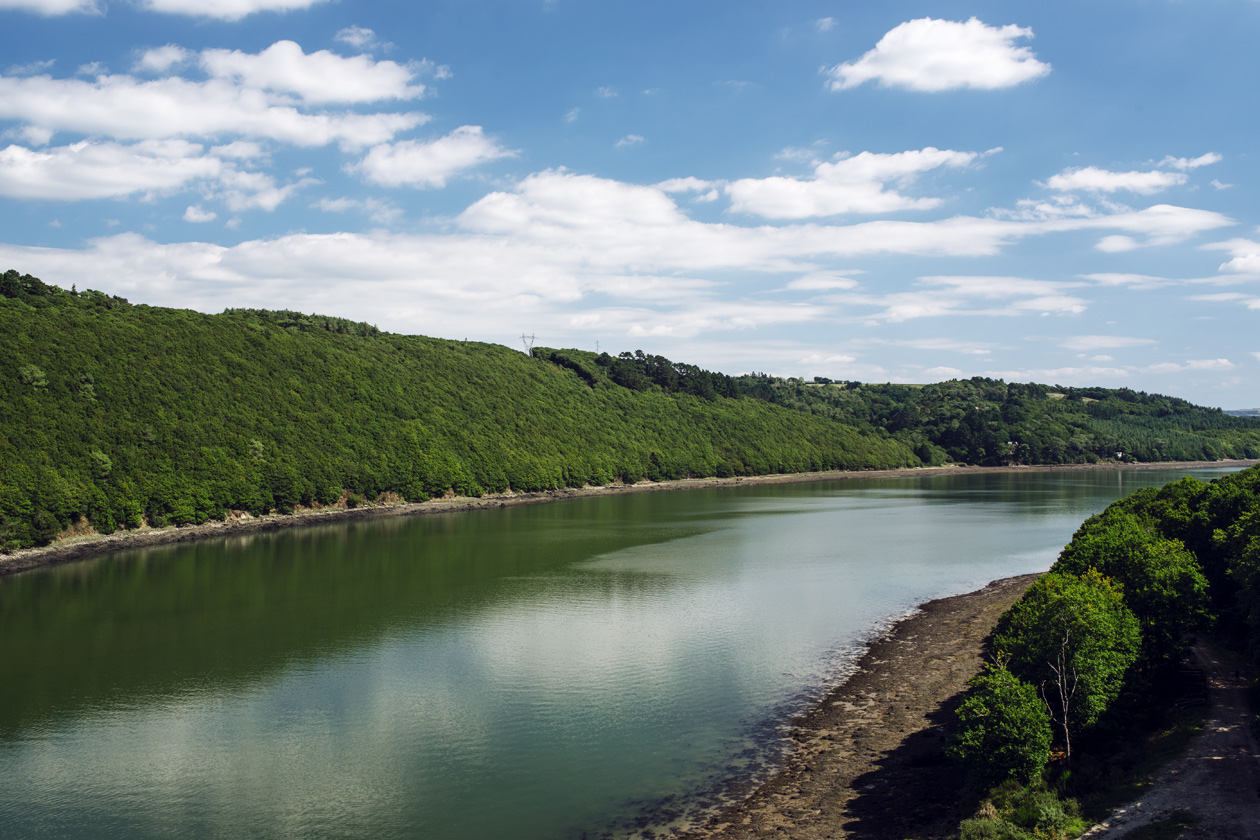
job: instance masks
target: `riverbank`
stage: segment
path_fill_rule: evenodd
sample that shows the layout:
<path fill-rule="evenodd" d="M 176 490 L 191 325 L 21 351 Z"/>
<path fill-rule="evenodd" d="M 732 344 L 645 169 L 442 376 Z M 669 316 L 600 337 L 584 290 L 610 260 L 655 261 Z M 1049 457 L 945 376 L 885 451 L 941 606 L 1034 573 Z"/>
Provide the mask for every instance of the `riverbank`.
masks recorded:
<path fill-rule="evenodd" d="M 994 581 L 979 591 L 927 602 L 870 646 L 852 675 L 809 711 L 794 721 L 791 736 L 797 745 L 777 774 L 740 802 L 721 811 L 702 827 L 677 835 L 677 840 L 752 840 L 758 838 L 895 840 L 954 837 L 960 820 L 972 815 L 961 812 L 963 773 L 944 756 L 945 731 L 969 679 L 979 671 L 984 660 L 984 643 L 999 618 L 1040 575 L 1031 574 Z"/>
<path fill-rule="evenodd" d="M 127 530 L 104 535 L 90 531 L 61 538 L 46 546 L 0 554 L 0 577 L 40 567 L 76 561 L 116 551 L 221 537 L 269 532 L 310 525 L 385 517 L 426 515 L 539 504 L 566 499 L 603 495 L 734 486 L 799 483 L 876 478 L 962 474 L 1116 470 L 1185 469 L 1209 467 L 1245 467 L 1260 463 L 1255 460 L 1226 460 L 1211 462 L 1183 462 L 987 467 L 957 466 L 858 471 L 835 471 L 724 478 L 705 478 L 559 489 L 534 493 L 488 494 L 480 498 L 448 497 L 418 503 L 392 502 L 348 508 L 344 501 L 335 506 L 311 509 L 299 508 L 295 513 L 252 517 L 247 514 L 195 525 Z"/>

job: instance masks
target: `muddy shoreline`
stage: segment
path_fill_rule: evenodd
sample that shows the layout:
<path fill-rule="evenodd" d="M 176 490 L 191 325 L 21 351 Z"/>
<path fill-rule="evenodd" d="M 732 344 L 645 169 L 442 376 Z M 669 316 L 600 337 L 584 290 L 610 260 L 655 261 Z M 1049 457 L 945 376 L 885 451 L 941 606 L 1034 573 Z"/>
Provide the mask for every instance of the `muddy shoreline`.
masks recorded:
<path fill-rule="evenodd" d="M 871 643 L 851 675 L 813 707 L 793 720 L 790 736 L 795 748 L 784 758 L 777 773 L 741 801 L 722 809 L 699 828 L 672 835 L 677 840 L 752 840 L 758 838 L 896 840 L 955 837 L 959 821 L 971 815 L 958 810 L 964 800 L 962 772 L 942 752 L 953 714 L 969 679 L 981 670 L 986 642 L 998 618 L 1040 575 L 1030 574 L 994 581 L 978 591 L 927 602 Z"/>
<path fill-rule="evenodd" d="M 32 569 L 85 559 L 117 551 L 205 539 L 269 532 L 310 525 L 398 516 L 415 516 L 541 504 L 559 500 L 600 495 L 750 485 L 800 483 L 860 479 L 961 474 L 1198 468 L 1203 467 L 1247 467 L 1260 461 L 1224 460 L 1212 462 L 1181 462 L 993 467 L 951 466 L 946 467 L 856 471 L 836 471 L 725 478 L 707 478 L 561 489 L 534 493 L 488 494 L 480 498 L 458 497 L 435 499 L 419 503 L 394 503 L 347 508 L 343 503 L 333 507 L 297 510 L 294 514 L 236 518 L 186 526 L 119 531 L 109 535 L 91 534 L 60 539 L 47 546 L 0 554 L 0 577 Z"/>

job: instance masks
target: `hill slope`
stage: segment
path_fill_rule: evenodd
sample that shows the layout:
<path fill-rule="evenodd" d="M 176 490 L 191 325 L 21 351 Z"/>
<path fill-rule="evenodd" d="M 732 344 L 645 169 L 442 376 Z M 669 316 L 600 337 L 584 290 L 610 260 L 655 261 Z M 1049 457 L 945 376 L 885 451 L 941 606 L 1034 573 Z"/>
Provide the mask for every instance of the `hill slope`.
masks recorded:
<path fill-rule="evenodd" d="M 9 549 L 45 542 L 83 516 L 99 531 L 150 524 L 183 524 L 223 517 L 228 510 L 287 511 L 299 504 L 330 504 L 347 492 L 373 499 L 386 492 L 416 501 L 450 492 L 465 494 L 697 476 L 912 466 L 920 461 L 898 441 L 752 399 L 637 390 L 582 379 L 563 367 L 500 346 L 380 333 L 370 325 L 296 313 L 235 310 L 218 315 L 140 306 L 97 292 L 73 293 L 9 271 L 0 282 L 0 418 L 0 546 Z"/>

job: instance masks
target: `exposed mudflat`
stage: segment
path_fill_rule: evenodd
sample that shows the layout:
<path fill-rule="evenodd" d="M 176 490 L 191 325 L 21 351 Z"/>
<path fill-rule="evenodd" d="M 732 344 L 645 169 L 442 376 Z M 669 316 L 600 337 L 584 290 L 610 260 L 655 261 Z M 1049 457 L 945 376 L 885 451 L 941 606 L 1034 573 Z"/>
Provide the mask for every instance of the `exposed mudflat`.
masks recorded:
<path fill-rule="evenodd" d="M 965 814 L 959 813 L 963 779 L 958 766 L 944 757 L 944 730 L 970 678 L 981 669 L 985 642 L 998 618 L 1039 576 L 1034 574 L 998 580 L 975 592 L 928 602 L 876 641 L 859 661 L 857 671 L 813 709 L 794 722 L 792 737 L 798 744 L 779 772 L 742 802 L 714 816 L 706 826 L 679 836 L 688 840 L 748 840 L 756 838 L 899 840 L 953 836 Z"/>

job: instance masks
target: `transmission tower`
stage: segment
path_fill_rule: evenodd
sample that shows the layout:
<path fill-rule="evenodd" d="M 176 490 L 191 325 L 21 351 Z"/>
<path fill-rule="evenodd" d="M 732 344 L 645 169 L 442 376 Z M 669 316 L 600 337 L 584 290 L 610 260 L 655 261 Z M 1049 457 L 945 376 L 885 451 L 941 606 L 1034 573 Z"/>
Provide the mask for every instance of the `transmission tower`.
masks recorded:
<path fill-rule="evenodd" d="M 532 350 L 534 343 L 536 340 L 536 335 L 531 334 L 527 336 L 522 332 L 521 339 L 528 355 L 532 357 Z"/>

